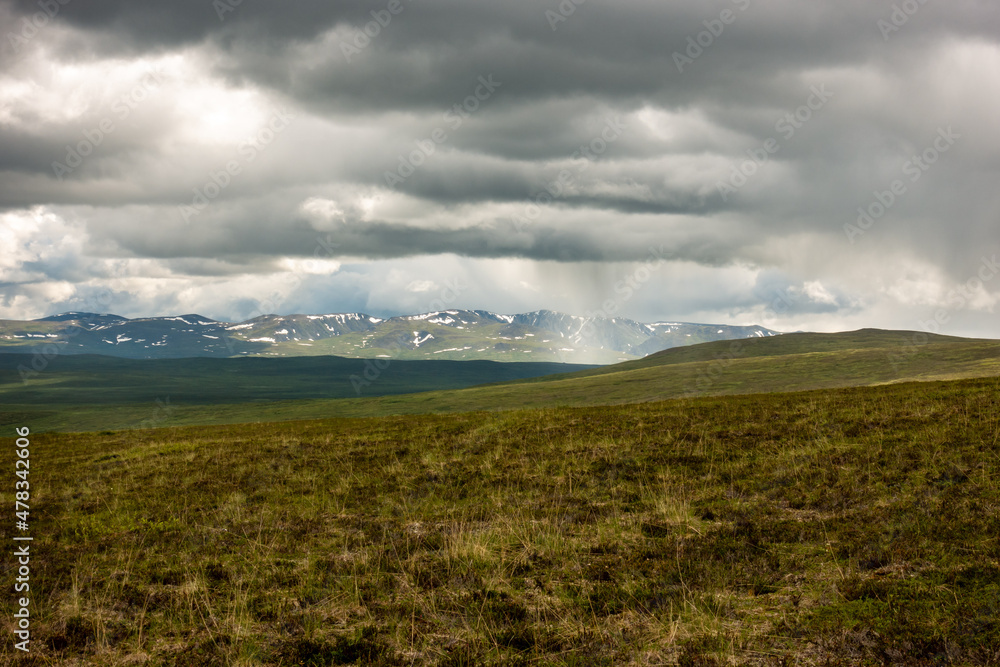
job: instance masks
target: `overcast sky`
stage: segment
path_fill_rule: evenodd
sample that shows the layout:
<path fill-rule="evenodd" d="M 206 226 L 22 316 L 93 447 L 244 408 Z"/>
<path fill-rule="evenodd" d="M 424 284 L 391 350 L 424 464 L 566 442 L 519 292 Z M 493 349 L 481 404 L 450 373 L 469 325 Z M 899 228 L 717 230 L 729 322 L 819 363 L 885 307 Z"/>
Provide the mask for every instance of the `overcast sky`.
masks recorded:
<path fill-rule="evenodd" d="M 765 325 L 780 330 L 844 330 L 870 326 L 998 337 L 1000 224 L 1000 4 L 991 0 L 733 0 L 707 1 L 475 0 L 268 1 L 264 0 L 0 0 L 0 318 L 29 319 L 75 309 L 137 316 L 196 313 L 233 322 L 265 312 L 405 314 L 451 306 L 514 313 L 544 308 L 638 319 Z"/>

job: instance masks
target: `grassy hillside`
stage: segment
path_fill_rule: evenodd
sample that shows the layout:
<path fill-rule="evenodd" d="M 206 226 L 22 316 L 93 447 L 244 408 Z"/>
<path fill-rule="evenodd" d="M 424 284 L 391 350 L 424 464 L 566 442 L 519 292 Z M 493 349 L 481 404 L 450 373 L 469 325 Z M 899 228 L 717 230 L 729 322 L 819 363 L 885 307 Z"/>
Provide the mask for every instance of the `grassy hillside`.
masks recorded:
<path fill-rule="evenodd" d="M 927 347 L 931 345 L 955 345 L 954 350 L 975 348 L 987 350 L 1000 344 L 1000 340 L 972 339 L 918 332 L 871 329 L 862 329 L 857 331 L 834 333 L 793 333 L 780 336 L 727 341 L 715 341 L 664 350 L 639 359 L 577 373 L 577 377 L 689 363 L 727 362 L 733 359 L 741 359 L 822 353 L 830 355 L 858 351 L 875 351 L 889 367 L 901 366 L 917 357 L 933 363 L 933 351 L 942 349 Z M 884 373 L 885 363 L 878 363 L 872 372 Z M 910 372 L 919 369 L 920 363 L 907 365 Z"/>
<path fill-rule="evenodd" d="M 43 371 L 23 379 L 19 367 L 30 366 L 32 356 L 0 354 L 0 396 L 11 401 L 64 405 L 77 403 L 110 404 L 145 402 L 168 396 L 181 403 L 202 404 L 305 398 L 334 398 L 418 392 L 436 388 L 452 388 L 569 372 L 590 367 L 555 363 L 503 363 L 476 360 L 465 362 L 449 361 L 363 360 L 334 357 L 273 359 L 255 358 L 224 359 L 200 358 L 161 360 L 138 360 L 92 355 L 69 355 L 52 358 Z"/>
<path fill-rule="evenodd" d="M 185 406 L 243 405 L 244 416 L 258 415 L 255 403 L 308 398 L 339 398 L 420 392 L 434 389 L 453 388 L 570 371 L 588 367 L 550 363 L 502 363 L 487 361 L 450 361 L 362 360 L 333 357 L 273 359 L 254 358 L 216 359 L 137 360 L 91 355 L 58 356 L 46 361 L 40 371 L 23 374 L 36 358 L 26 355 L 0 353 L 0 424 L 9 423 L 16 413 L 30 412 L 37 429 L 63 424 L 69 428 L 122 428 L 148 421 L 151 412 L 166 416 Z M 79 421 L 77 415 L 88 415 L 86 423 Z"/>
<path fill-rule="evenodd" d="M 309 665 L 358 664 L 772 665 L 997 664 L 1000 654 L 1000 380 L 993 378 L 782 394 L 701 398 L 620 406 L 202 427 L 98 434 L 43 434 L 32 440 L 32 656 L 17 664 Z M 14 595 L 0 597 L 0 622 L 11 637 Z M 11 640 L 0 646 L 5 663 L 16 661 Z M 9 469 L 13 470 L 13 440 L 3 438 Z M 10 545 L 12 522 L 1 528 Z M 14 504 L 7 484 L 1 501 Z"/>
<path fill-rule="evenodd" d="M 42 430 L 99 430 L 135 427 L 305 419 L 337 416 L 354 417 L 539 407 L 608 405 L 698 396 L 804 390 L 901 382 L 1000 376 L 1000 341 L 964 339 L 904 332 L 865 330 L 838 334 L 789 334 L 778 337 L 710 343 L 668 350 L 643 359 L 568 374 L 455 390 L 445 390 L 357 399 L 238 402 L 239 386 L 230 391 L 225 378 L 212 401 L 185 401 L 163 389 L 149 387 L 144 400 L 107 408 L 90 404 L 47 402 L 45 386 L 29 402 L 19 387 L 8 384 L 6 398 L 10 402 L 0 416 L 0 425 L 27 416 Z M 254 397 L 280 398 L 281 373 L 272 382 L 255 387 Z M 364 391 L 394 394 L 389 372 Z M 415 376 L 411 381 L 430 388 L 440 379 L 432 374 L 420 375 L 418 362 L 412 362 Z M 306 365 L 301 391 L 310 385 L 308 364 L 317 364 L 319 360 L 301 360 Z M 155 397 L 171 396 L 169 410 L 153 401 Z M 84 373 L 79 381 L 100 387 L 99 381 Z M 405 362 L 393 361 L 390 370 L 406 368 Z M 350 384 L 341 380 L 338 388 L 350 391 Z M 113 384 L 120 381 L 114 374 L 105 379 Z M 64 393 L 70 402 L 80 393 Z M 276 359 L 274 369 L 283 368 Z"/>

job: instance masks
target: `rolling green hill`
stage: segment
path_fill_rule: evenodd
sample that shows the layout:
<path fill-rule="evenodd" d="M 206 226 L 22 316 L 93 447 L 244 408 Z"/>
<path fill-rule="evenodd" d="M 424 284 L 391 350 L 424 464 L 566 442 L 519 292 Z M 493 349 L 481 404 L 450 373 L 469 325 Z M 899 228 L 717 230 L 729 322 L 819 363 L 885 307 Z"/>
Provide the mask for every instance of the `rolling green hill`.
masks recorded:
<path fill-rule="evenodd" d="M 11 402 L 46 404 L 52 406 L 78 404 L 117 404 L 153 401 L 168 396 L 179 402 L 191 404 L 208 404 L 284 400 L 306 398 L 341 398 L 418 392 L 445 387 L 454 388 L 568 372 L 589 367 L 582 365 L 536 362 L 504 363 L 488 361 L 445 361 L 369 360 L 334 357 L 289 358 L 285 359 L 249 358 L 228 359 L 196 358 L 161 360 L 138 360 L 91 355 L 60 356 L 52 359 L 43 371 L 23 379 L 19 369 L 31 363 L 31 356 L 0 354 L 0 396 Z"/>
<path fill-rule="evenodd" d="M 0 387 L 5 405 L 0 423 L 8 423 L 17 415 L 32 414 L 36 428 L 59 430 L 110 430 L 133 427 L 304 419 L 334 416 L 356 417 L 437 412 L 618 404 L 710 395 L 775 392 L 1000 375 L 1000 341 L 966 339 L 897 331 L 865 330 L 832 334 L 788 334 L 778 337 L 714 342 L 663 351 L 643 359 L 561 375 L 543 375 L 567 368 L 554 364 L 535 364 L 516 381 L 497 383 L 515 376 L 473 372 L 475 362 L 394 362 L 357 398 L 346 375 L 332 381 L 333 368 L 361 373 L 366 362 L 325 357 L 291 360 L 194 360 L 123 363 L 122 370 L 112 364 L 99 374 L 84 363 L 70 372 L 45 372 L 29 394 L 9 373 Z M 228 374 L 241 363 L 260 364 L 259 374 Z M 158 369 L 146 377 L 137 368 Z M 464 389 L 441 389 L 449 382 Z M 494 384 L 467 387 L 477 381 Z"/>
<path fill-rule="evenodd" d="M 31 656 L 20 656 L 9 640 L 0 645 L 0 663 L 43 665 L 484 665 L 996 665 L 1000 649 L 1000 516 L 1000 378 L 983 378 L 780 394 L 714 397 L 615 406 L 211 426 L 84 434 L 31 434 Z M 15 595 L 0 596 L 0 614 L 10 623 L 18 609 Z M 8 543 L 16 528 L 12 516 L 0 530 Z M 13 472 L 14 438 L 2 437 Z M 2 499 L 14 506 L 12 481 Z"/>
<path fill-rule="evenodd" d="M 31 368 L 36 356 L 0 353 L 0 423 L 6 423 L 12 413 L 33 412 L 38 429 L 57 422 L 68 428 L 85 426 L 74 415 L 84 411 L 95 418 L 85 424 L 99 429 L 131 427 L 173 415 L 174 411 L 201 405 L 210 411 L 218 404 L 242 405 L 247 415 L 259 414 L 257 404 L 300 399 L 349 398 L 418 392 L 444 388 L 454 388 L 577 370 L 588 366 L 530 362 L 366 360 L 335 357 L 251 358 L 224 359 L 204 358 L 139 360 L 92 355 L 60 355 Z"/>

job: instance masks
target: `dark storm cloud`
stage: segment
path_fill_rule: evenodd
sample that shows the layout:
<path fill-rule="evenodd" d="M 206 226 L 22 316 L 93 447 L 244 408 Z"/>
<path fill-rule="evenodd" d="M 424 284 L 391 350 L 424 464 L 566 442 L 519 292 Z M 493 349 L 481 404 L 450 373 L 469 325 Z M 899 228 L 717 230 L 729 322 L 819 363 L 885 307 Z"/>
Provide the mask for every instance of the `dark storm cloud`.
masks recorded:
<path fill-rule="evenodd" d="M 589 95 L 624 101 L 654 99 L 673 106 L 709 99 L 769 98 L 778 91 L 770 83 L 793 71 L 821 67 L 862 65 L 868 61 L 908 57 L 908 53 L 948 34 L 993 40 L 1000 31 L 1000 8 L 972 0 L 926 3 L 899 34 L 892 34 L 893 48 L 888 50 L 876 22 L 891 15 L 892 3 L 755 0 L 720 0 L 713 2 L 582 4 L 554 30 L 546 12 L 558 12 L 559 3 L 426 1 L 399 0 L 398 12 L 352 57 L 343 52 L 390 2 L 242 2 L 220 16 L 216 6 L 205 0 L 169 2 L 98 1 L 69 3 L 59 9 L 58 20 L 99 36 L 89 47 L 130 53 L 151 52 L 209 42 L 233 57 L 219 67 L 229 74 L 273 86 L 304 101 L 338 108 L 395 109 L 432 108 L 467 95 L 467 85 L 486 72 L 511 83 L 507 101 Z M 716 20 L 722 11 L 732 11 L 735 21 L 680 75 L 673 54 L 686 51 L 687 39 L 706 29 L 702 22 Z M 335 27 L 342 31 L 323 46 L 317 62 L 303 62 L 300 56 L 318 36 Z M 39 11 L 36 2 L 18 0 L 14 6 L 25 15 Z"/>
<path fill-rule="evenodd" d="M 184 223 L 175 209 L 160 207 L 130 207 L 94 211 L 95 222 L 89 225 L 93 238 L 115 240 L 109 245 L 94 241 L 92 251 L 115 257 L 143 257 L 164 260 L 172 270 L 194 275 L 222 275 L 272 267 L 271 257 L 326 259 L 337 257 L 362 257 L 382 259 L 451 253 L 472 258 L 518 258 L 567 262 L 610 261 L 646 261 L 650 256 L 686 259 L 709 265 L 723 265 L 737 246 L 757 232 L 746 226 L 740 234 L 729 233 L 725 242 L 716 238 L 721 224 L 676 223 L 672 232 L 639 224 L 614 226 L 607 213 L 569 222 L 533 221 L 528 217 L 501 217 L 462 227 L 429 227 L 389 221 L 359 219 L 356 211 L 339 221 L 319 223 L 305 218 L 293 202 L 301 201 L 301 194 L 293 190 L 278 198 L 273 195 L 242 201 L 228 206 L 211 206 L 189 223 Z"/>
<path fill-rule="evenodd" d="M 993 127 L 1000 108 L 1000 5 L 973 0 L 731 0 L 666 2 L 390 0 L 331 2 L 69 0 L 29 38 L 15 39 L 43 6 L 27 0 L 1 1 L 0 212 L 49 206 L 71 219 L 80 244 L 23 268 L 67 283 L 84 280 L 87 263 L 71 253 L 160 261 L 167 272 L 203 279 L 269 271 L 287 257 L 313 257 L 319 238 L 337 237 L 324 257 L 388 259 L 448 254 L 481 259 L 520 258 L 563 263 L 641 261 L 651 246 L 706 267 L 751 265 L 774 273 L 740 298 L 763 299 L 783 281 L 801 291 L 806 276 L 820 273 L 845 285 L 840 291 L 814 285 L 801 313 L 853 312 L 861 301 L 845 290 L 881 290 L 917 266 L 963 281 L 995 239 L 1000 206 L 1000 137 Z M 250 161 L 238 147 L 260 132 L 273 108 L 289 108 L 297 118 Z M 164 78 L 123 115 L 119 100 L 137 87 L 150 62 L 165 68 Z M 194 204 L 233 159 L 240 169 L 187 221 L 177 211 Z M 904 188 L 858 235 L 846 230 L 897 182 Z M 958 137 L 925 168 L 906 172 L 944 130 Z M 65 174 L 55 167 L 82 145 L 92 153 Z M 302 206 L 316 197 L 341 215 L 306 216 Z M 877 279 L 858 277 L 887 257 L 900 264 Z M 909 282 L 905 299 L 923 303 L 934 289 Z M 96 146 L 85 145 L 97 126 L 115 123 Z M 760 165 L 746 162 L 769 145 L 778 147 Z M 612 140 L 601 139 L 609 121 L 624 127 Z M 540 213 L 522 225 L 535 203 Z M 120 68 L 128 74 L 103 81 Z"/>
<path fill-rule="evenodd" d="M 266 33 L 276 40 L 308 39 L 335 22 L 366 14 L 368 3 L 358 0 L 339 0 L 334 3 L 321 1 L 282 3 L 275 0 L 263 3 L 247 1 L 223 0 L 218 3 L 202 0 L 175 0 L 169 2 L 119 0 L 72 2 L 59 2 L 57 19 L 74 27 L 100 35 L 105 38 L 92 44 L 94 52 L 129 54 L 150 50 L 155 51 L 186 46 L 214 36 L 231 34 L 234 28 L 249 35 Z M 20 15 L 29 16 L 40 11 L 42 5 L 36 0 L 14 0 L 13 6 Z"/>
<path fill-rule="evenodd" d="M 345 255 L 384 258 L 449 253 L 470 257 L 492 258 L 511 257 L 569 262 L 606 261 L 633 261 L 647 259 L 651 256 L 669 258 L 689 258 L 708 264 L 720 263 L 718 255 L 707 250 L 704 241 L 688 240 L 683 248 L 670 246 L 655 234 L 640 234 L 613 245 L 608 243 L 609 236 L 617 232 L 596 226 L 585 229 L 559 229 L 540 225 L 520 226 L 505 219 L 488 225 L 455 229 L 423 229 L 405 225 L 380 222 L 357 222 L 338 226 L 329 235 L 339 243 L 337 250 Z"/>

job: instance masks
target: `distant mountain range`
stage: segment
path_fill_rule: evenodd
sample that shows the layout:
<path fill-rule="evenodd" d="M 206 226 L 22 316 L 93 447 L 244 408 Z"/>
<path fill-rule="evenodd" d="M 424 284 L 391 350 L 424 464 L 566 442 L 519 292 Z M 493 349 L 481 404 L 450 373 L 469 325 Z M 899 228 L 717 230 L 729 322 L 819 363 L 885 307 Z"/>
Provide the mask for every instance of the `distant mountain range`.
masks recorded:
<path fill-rule="evenodd" d="M 481 310 L 449 310 L 384 319 L 361 313 L 317 315 L 266 315 L 237 323 L 220 322 L 197 314 L 132 319 L 110 314 L 71 312 L 31 321 L 0 320 L 0 352 L 33 352 L 47 356 L 58 354 L 96 354 L 137 359 L 154 358 L 333 355 L 374 359 L 422 359 L 532 361 L 603 364 L 639 358 L 662 350 L 704 342 L 774 336 L 780 333 L 760 326 L 738 326 L 668 322 L 642 323 L 623 318 L 586 318 L 545 310 L 513 315 L 503 315 Z"/>

